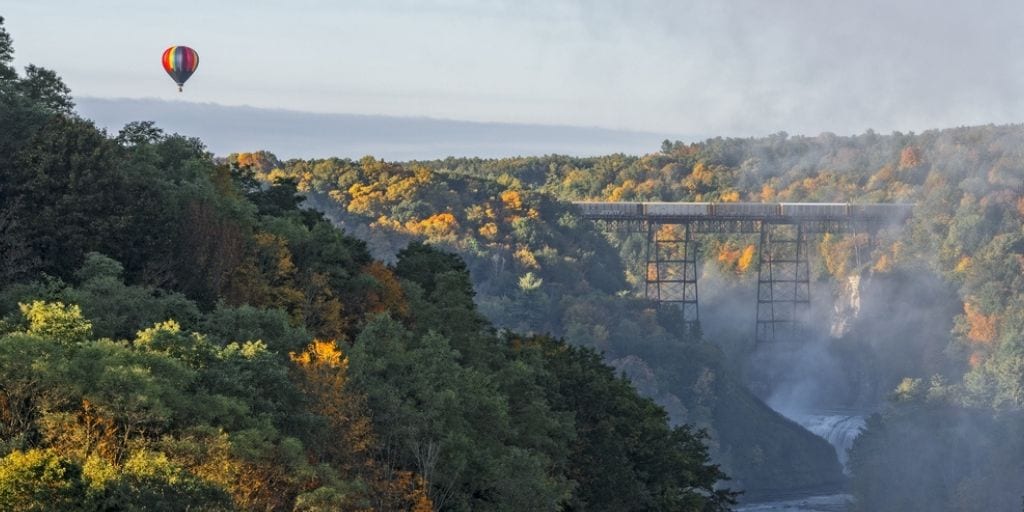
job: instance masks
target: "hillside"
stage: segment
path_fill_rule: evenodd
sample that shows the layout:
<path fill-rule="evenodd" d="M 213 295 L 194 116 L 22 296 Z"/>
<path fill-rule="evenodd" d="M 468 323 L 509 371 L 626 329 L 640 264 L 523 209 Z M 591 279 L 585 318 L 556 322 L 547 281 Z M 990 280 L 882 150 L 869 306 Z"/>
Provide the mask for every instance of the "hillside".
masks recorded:
<path fill-rule="evenodd" d="M 859 510 L 1002 510 L 1015 508 L 1024 491 L 1019 482 L 1019 462 L 1024 456 L 1017 441 L 1024 401 L 1021 346 L 1024 330 L 1024 125 L 989 125 L 911 133 L 802 136 L 775 135 L 757 139 L 711 139 L 699 144 L 664 143 L 660 151 L 638 158 L 608 157 L 577 159 L 565 157 L 497 160 L 457 159 L 422 163 L 430 169 L 490 179 L 518 180 L 526 187 L 567 200 L 908 202 L 918 205 L 906 227 L 881 233 L 870 242 L 863 235 L 819 237 L 812 270 L 817 298 L 857 293 L 860 312 L 847 313 L 848 327 L 793 351 L 752 346 L 748 333 L 730 326 L 731 315 L 720 311 L 743 311 L 720 290 L 748 289 L 757 269 L 741 256 L 757 242 L 750 237 L 702 238 L 706 275 L 725 277 L 711 282 L 714 298 L 705 302 L 705 336 L 724 349 L 749 385 L 778 407 L 794 404 L 864 408 L 879 411 L 853 449 L 851 469 Z M 642 267 L 636 238 L 613 232 L 610 240 L 621 249 L 625 267 L 637 284 Z M 818 321 L 824 327 L 838 318 L 828 310 Z"/>
<path fill-rule="evenodd" d="M 594 352 L 544 335 L 499 331 L 477 311 L 466 265 L 459 257 L 427 244 L 408 244 L 389 265 L 372 257 L 364 243 L 334 227 L 318 213 L 299 207 L 303 200 L 292 185 L 261 186 L 246 169 L 217 164 L 199 139 L 167 134 L 151 123 L 131 123 L 112 137 L 75 113 L 67 87 L 54 72 L 30 65 L 22 75 L 12 69 L 10 39 L 0 24 L 0 342 L 0 504 L 11 510 L 652 510 L 726 510 L 736 495 L 722 485 L 727 476 L 709 461 L 705 434 L 689 427 L 670 427 L 665 410 L 641 396 Z"/>
<path fill-rule="evenodd" d="M 713 455 L 734 477 L 737 485 L 749 492 L 834 485 L 842 479 L 831 447 L 764 405 L 739 382 L 719 348 L 702 340 L 700 333 L 684 331 L 673 313 L 660 311 L 647 302 L 633 298 L 617 249 L 568 205 L 545 193 L 534 191 L 507 175 L 491 180 L 431 170 L 422 165 L 390 163 L 368 157 L 358 161 L 336 159 L 277 161 L 270 153 L 232 154 L 230 164 L 253 167 L 265 182 L 290 182 L 308 193 L 307 204 L 322 211 L 338 225 L 366 240 L 374 254 L 389 259 L 410 240 L 424 239 L 460 254 L 467 262 L 482 313 L 501 327 L 526 332 L 549 332 L 566 338 L 571 344 L 599 349 L 610 364 L 630 377 L 636 387 L 665 406 L 675 424 L 695 424 L 710 431 Z"/>
<path fill-rule="evenodd" d="M 677 421 L 709 425 L 718 449 L 752 435 L 726 431 L 741 418 L 767 430 L 769 422 L 725 389 L 740 381 L 777 407 L 850 407 L 882 412 L 855 447 L 851 465 L 856 490 L 866 510 L 897 509 L 907 504 L 900 488 L 887 487 L 900 471 L 921 475 L 916 497 L 941 509 L 951 503 L 1011 503 L 1022 491 L 1002 477 L 1020 454 L 995 456 L 993 446 L 1013 446 L 1004 437 L 1015 428 L 1021 402 L 1018 345 L 1022 338 L 1024 253 L 1024 127 L 1011 125 L 968 127 L 913 134 L 795 137 L 782 133 L 762 139 L 714 139 L 695 144 L 665 142 L 660 151 L 640 157 L 618 155 L 590 158 L 556 156 L 489 160 L 454 158 L 398 164 L 373 160 L 293 160 L 279 163 L 269 154 L 239 154 L 234 160 L 259 169 L 265 181 L 288 177 L 310 193 L 309 202 L 368 241 L 377 254 L 387 257 L 403 239 L 426 238 L 463 253 L 470 263 L 482 310 L 500 325 L 561 333 L 574 343 L 597 347 L 644 392 L 663 403 Z M 744 254 L 757 246 L 755 237 L 700 238 L 711 297 L 706 301 L 703 345 L 636 299 L 642 278 L 641 239 L 621 231 L 604 232 L 608 240 L 594 239 L 601 232 L 580 223 L 560 202 L 569 200 L 908 202 L 918 204 L 906 228 L 885 230 L 869 241 L 863 234 L 816 238 L 813 276 L 818 296 L 847 293 L 853 281 L 864 306 L 829 337 L 827 326 L 837 318 L 827 310 L 820 318 L 822 338 L 797 349 L 757 347 L 727 312 L 728 294 L 749 285 L 757 271 Z M 959 418 L 936 437 L 964 430 L 972 432 L 962 454 L 947 452 L 938 437 L 905 438 L 931 422 L 935 414 Z M 727 449 L 715 453 L 747 485 L 766 477 L 751 465 L 750 451 L 734 469 Z M 928 465 L 970 459 L 953 474 L 935 476 Z M 776 469 L 799 459 L 790 446 L 781 458 L 765 457 Z M 701 397 L 707 381 L 720 387 Z M 605 269 L 590 276 L 578 269 Z M 608 249 L 619 251 L 619 265 Z M 744 413 L 722 416 L 725 409 Z"/>

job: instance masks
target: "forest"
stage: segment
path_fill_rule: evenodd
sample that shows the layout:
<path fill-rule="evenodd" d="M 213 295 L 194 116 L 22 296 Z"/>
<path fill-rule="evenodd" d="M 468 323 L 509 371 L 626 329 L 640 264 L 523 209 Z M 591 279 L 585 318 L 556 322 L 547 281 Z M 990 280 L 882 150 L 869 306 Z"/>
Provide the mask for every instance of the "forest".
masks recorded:
<path fill-rule="evenodd" d="M 726 510 L 737 498 L 719 467 L 709 461 L 706 432 L 687 426 L 670 426 L 665 410 L 643 396 L 594 351 L 542 333 L 497 329 L 474 303 L 475 292 L 465 260 L 431 243 L 409 242 L 388 262 L 373 258 L 365 243 L 305 207 L 294 182 L 261 183 L 250 167 L 217 162 L 198 139 L 166 133 L 149 122 L 133 123 L 110 135 L 75 114 L 70 92 L 54 71 L 32 66 L 15 71 L 11 37 L 0 29 L 0 420 L 0 502 L 5 510 Z"/>
<path fill-rule="evenodd" d="M 905 226 L 879 233 L 869 242 L 864 235 L 826 235 L 815 240 L 814 285 L 838 294 L 855 282 L 865 305 L 843 328 L 817 341 L 815 365 L 827 360 L 847 380 L 807 398 L 874 410 L 849 456 L 850 487 L 859 510 L 1009 510 L 1018 507 L 1024 490 L 1019 478 L 1024 392 L 1024 128 L 1019 125 L 968 127 L 912 133 L 794 136 L 783 133 L 756 139 L 713 139 L 698 143 L 664 142 L 659 151 L 640 157 L 618 155 L 590 158 L 556 156 L 503 159 L 450 158 L 437 161 L 385 162 L 372 158 L 279 161 L 266 151 L 228 156 L 233 165 L 250 166 L 265 183 L 288 181 L 307 194 L 307 203 L 364 240 L 374 254 L 387 259 L 409 240 L 427 240 L 464 256 L 471 270 L 481 311 L 500 327 L 527 332 L 552 332 L 573 344 L 601 350 L 609 364 L 629 376 L 637 388 L 664 406 L 675 424 L 696 424 L 709 431 L 711 453 L 746 491 L 825 485 L 839 478 L 813 439 L 803 439 L 756 399 L 771 400 L 772 382 L 807 355 L 800 352 L 750 356 L 765 351 L 725 313 L 705 315 L 701 332 L 688 332 L 673 324 L 673 317 L 640 300 L 644 278 L 643 239 L 637 234 L 585 225 L 566 204 L 566 200 L 885 202 L 914 203 L 914 213 Z M 756 279 L 756 237 L 735 236 L 702 239 L 704 271 L 725 296 Z"/>
<path fill-rule="evenodd" d="M 75 114 L 70 92 L 55 72 L 33 66 L 15 71 L 11 38 L 0 30 L 0 502 L 24 510 L 727 510 L 742 500 L 805 489 L 849 489 L 855 510 L 1017 510 L 1024 495 L 1024 413 L 1024 125 L 962 127 L 913 133 L 716 138 L 694 143 L 666 140 L 648 155 L 565 156 L 389 162 L 375 157 L 280 160 L 259 149 L 216 158 L 197 140 L 140 120 L 111 135 Z M 569 202 L 574 201 L 902 202 L 916 205 L 908 223 L 873 235 L 835 234 L 814 239 L 812 282 L 830 304 L 855 294 L 857 307 L 819 313 L 820 332 L 800 348 L 755 346 L 748 292 L 758 276 L 756 235 L 702 236 L 702 325 L 685 329 L 677 315 L 644 299 L 643 236 L 582 220 Z M 843 466 L 832 446 L 777 411 L 795 403 L 871 411 Z"/>

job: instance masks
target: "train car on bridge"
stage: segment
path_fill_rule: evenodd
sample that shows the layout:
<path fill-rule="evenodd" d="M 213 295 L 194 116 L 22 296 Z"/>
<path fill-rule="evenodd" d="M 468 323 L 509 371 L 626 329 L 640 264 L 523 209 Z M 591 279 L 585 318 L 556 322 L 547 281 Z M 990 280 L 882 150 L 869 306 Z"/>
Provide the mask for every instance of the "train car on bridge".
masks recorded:
<path fill-rule="evenodd" d="M 788 217 L 801 218 L 801 217 L 824 218 L 844 218 L 850 215 L 850 203 L 780 203 L 781 215 Z"/>
<path fill-rule="evenodd" d="M 742 219 L 752 219 L 790 221 L 835 220 L 860 220 L 875 221 L 888 220 L 900 223 L 912 214 L 912 204 L 792 203 L 764 203 L 736 202 L 720 203 L 698 202 L 574 202 L 585 218 L 612 220 L 647 220 L 662 222 L 715 219 L 729 220 Z"/>
<path fill-rule="evenodd" d="M 879 203 L 877 204 L 853 204 L 849 205 L 851 215 L 862 217 L 872 217 L 882 219 L 890 220 L 894 222 L 901 222 L 912 216 L 913 204 L 899 203 Z"/>
<path fill-rule="evenodd" d="M 779 204 L 773 203 L 751 203 L 732 202 L 728 203 L 711 203 L 709 211 L 710 215 L 716 217 L 763 217 L 767 218 L 779 216 L 781 214 Z"/>
<path fill-rule="evenodd" d="M 654 219 L 664 218 L 707 217 L 710 213 L 711 203 L 704 202 L 700 203 L 659 202 L 658 202 L 643 203 L 645 216 Z"/>
<path fill-rule="evenodd" d="M 600 219 L 643 218 L 643 204 L 638 202 L 577 202 L 574 203 L 585 217 Z"/>

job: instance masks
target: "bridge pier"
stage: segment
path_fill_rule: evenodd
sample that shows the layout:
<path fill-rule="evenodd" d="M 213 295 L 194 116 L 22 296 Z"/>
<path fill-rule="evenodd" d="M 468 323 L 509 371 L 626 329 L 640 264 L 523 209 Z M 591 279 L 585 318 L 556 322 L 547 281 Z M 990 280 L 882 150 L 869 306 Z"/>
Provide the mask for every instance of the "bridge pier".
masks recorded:
<path fill-rule="evenodd" d="M 678 310 L 685 325 L 690 328 L 699 322 L 698 290 L 697 285 L 697 243 L 692 238 L 692 226 L 688 223 L 681 223 L 672 225 L 649 222 L 647 226 L 646 247 L 645 297 L 662 306 Z M 682 231 L 681 235 L 674 226 L 678 225 Z"/>
<path fill-rule="evenodd" d="M 802 223 L 786 224 L 765 222 L 760 227 L 758 281 L 756 315 L 756 341 L 763 342 L 794 340 L 805 334 L 809 319 L 810 301 L 810 278 L 806 229 Z"/>

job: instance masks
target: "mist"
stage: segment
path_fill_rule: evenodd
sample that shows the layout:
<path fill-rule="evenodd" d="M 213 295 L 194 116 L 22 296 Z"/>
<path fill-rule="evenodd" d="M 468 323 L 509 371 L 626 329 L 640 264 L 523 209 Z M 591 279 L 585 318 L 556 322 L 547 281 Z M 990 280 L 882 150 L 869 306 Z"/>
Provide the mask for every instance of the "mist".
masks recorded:
<path fill-rule="evenodd" d="M 154 121 L 164 130 L 201 138 L 212 152 L 220 156 L 242 151 L 269 150 L 281 158 L 346 157 L 356 159 L 369 155 L 390 160 L 421 160 L 438 159 L 456 155 L 488 158 L 553 154 L 588 156 L 619 152 L 634 154 L 647 153 L 658 147 L 661 141 L 676 135 L 584 127 L 526 124 L 473 122 L 417 117 L 397 117 L 373 115 L 330 114 L 151 99 L 111 99 L 84 97 L 75 99 L 80 112 L 113 134 L 130 121 Z"/>

